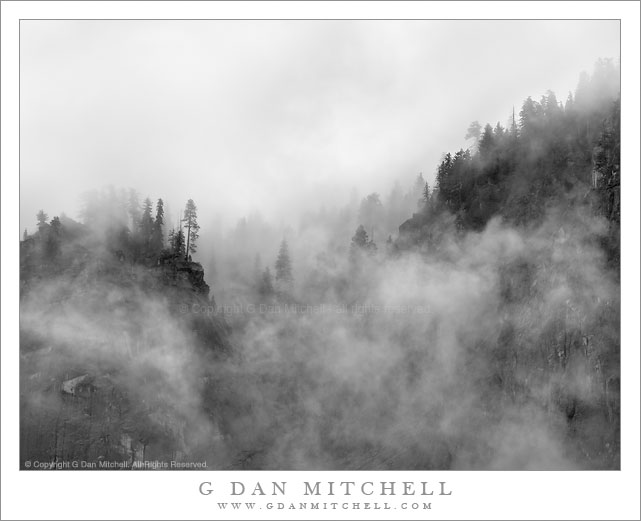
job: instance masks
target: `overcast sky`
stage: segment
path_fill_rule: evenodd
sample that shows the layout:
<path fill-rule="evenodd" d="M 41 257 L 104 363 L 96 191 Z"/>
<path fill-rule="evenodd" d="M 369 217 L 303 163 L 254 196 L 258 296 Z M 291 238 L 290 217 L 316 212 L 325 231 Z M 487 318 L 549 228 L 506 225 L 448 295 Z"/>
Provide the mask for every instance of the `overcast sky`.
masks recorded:
<path fill-rule="evenodd" d="M 463 138 L 470 121 L 506 123 L 514 104 L 517 112 L 527 95 L 538 99 L 550 88 L 564 102 L 583 70 L 590 72 L 599 56 L 619 59 L 619 21 L 21 21 L 21 227 L 35 230 L 35 214 L 41 207 L 52 217 L 63 212 L 78 217 L 80 193 L 108 185 L 137 188 L 142 197 L 165 198 L 176 213 L 189 197 L 197 203 L 202 227 L 219 215 L 226 227 L 254 209 L 278 222 L 307 208 L 345 204 L 354 188 L 360 197 L 376 190 L 385 195 L 395 178 L 406 184 L 421 170 L 430 181 L 442 154 L 469 145 Z"/>

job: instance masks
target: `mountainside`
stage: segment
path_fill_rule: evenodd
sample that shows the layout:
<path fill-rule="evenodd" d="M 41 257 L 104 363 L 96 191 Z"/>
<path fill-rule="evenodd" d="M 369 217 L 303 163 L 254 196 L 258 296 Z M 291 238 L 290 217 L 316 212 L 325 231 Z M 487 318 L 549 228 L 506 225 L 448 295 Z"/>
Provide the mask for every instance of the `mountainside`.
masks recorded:
<path fill-rule="evenodd" d="M 578 209 L 589 208 L 590 214 L 605 217 L 609 229 L 603 245 L 613 268 L 617 268 L 619 261 L 620 195 L 620 101 L 619 71 L 611 61 L 598 61 L 592 76 L 582 75 L 575 94 L 570 94 L 565 104 L 559 103 L 554 93 L 549 92 L 537 102 L 528 97 L 518 114 L 514 113 L 510 127 L 506 129 L 499 124 L 482 126 L 474 121 L 468 130 L 468 138 L 474 141 L 470 149 L 445 154 L 437 170 L 435 190 L 424 192 L 422 208 L 400 226 L 398 243 L 401 248 L 410 248 L 417 245 L 423 248 L 437 248 L 443 234 L 482 230 L 492 218 L 501 217 L 505 222 L 524 228 L 537 226 L 546 219 L 551 211 L 560 215 L 571 214 Z"/>
<path fill-rule="evenodd" d="M 610 61 L 600 61 L 592 76 L 583 75 L 575 93 L 562 105 L 550 91 L 537 103 L 529 97 L 507 127 L 473 123 L 468 130 L 471 147 L 444 155 L 437 168 L 435 186 L 429 187 L 421 173 L 406 194 L 396 185 L 387 199 L 374 192 L 332 213 L 324 209 L 306 214 L 295 231 L 288 222 L 278 228 L 255 216 L 243 220 L 215 245 L 216 261 L 210 260 L 207 280 L 202 265 L 191 260 L 200 241 L 195 202 L 189 199 L 177 228 L 165 227 L 163 200 L 158 199 L 154 218 L 150 198 L 141 205 L 136 192 L 109 188 L 86 195 L 81 224 L 64 216 L 49 218 L 42 210 L 38 215 L 38 230 L 21 241 L 20 370 L 22 461 L 119 461 L 205 462 L 214 469 L 620 469 L 620 108 L 618 71 Z M 260 257 L 261 245 L 274 253 L 273 262 Z"/>
<path fill-rule="evenodd" d="M 231 355 L 228 325 L 216 314 L 200 264 L 176 259 L 159 259 L 149 265 L 129 260 L 124 251 L 107 251 L 85 227 L 66 218 L 53 256 L 48 231 L 44 229 L 21 243 L 21 448 L 21 460 L 58 461 L 82 460 L 91 462 L 123 460 L 131 463 L 145 459 L 184 459 L 205 446 L 209 450 L 220 438 L 216 422 L 205 409 L 201 399 L 204 386 L 211 380 L 214 363 Z"/>

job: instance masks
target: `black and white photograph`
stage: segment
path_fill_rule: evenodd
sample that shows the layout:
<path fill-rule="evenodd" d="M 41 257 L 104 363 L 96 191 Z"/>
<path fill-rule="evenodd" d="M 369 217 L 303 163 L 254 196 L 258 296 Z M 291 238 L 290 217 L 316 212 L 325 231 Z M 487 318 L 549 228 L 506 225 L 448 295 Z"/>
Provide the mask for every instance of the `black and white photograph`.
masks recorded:
<path fill-rule="evenodd" d="M 622 120 L 632 111 L 625 93 L 621 17 L 580 19 L 580 8 L 574 18 L 551 18 L 255 17 L 23 16 L 18 22 L 18 185 L 8 244 L 16 259 L 15 339 L 3 346 L 15 368 L 9 393 L 17 412 L 12 451 L 3 453 L 3 466 L 43 481 L 81 473 L 83 482 L 105 473 L 142 481 L 188 475 L 190 494 L 211 505 L 211 516 L 225 515 L 209 473 L 224 481 L 225 492 L 272 514 L 305 516 L 336 495 L 371 495 L 387 516 L 446 516 L 458 472 L 490 471 L 497 479 L 550 472 L 568 480 L 580 470 L 596 481 L 627 466 L 621 425 L 635 421 L 638 457 L 638 402 L 624 400 L 622 367 L 638 359 L 639 344 L 626 342 L 622 324 L 622 287 L 635 282 L 621 274 L 626 249 L 624 193 L 638 187 L 639 172 L 622 167 Z M 288 501 L 284 492 L 305 471 L 302 501 Z M 354 498 L 350 512 L 314 513 L 370 517 Z M 349 481 L 330 476 L 354 470 Z M 394 475 L 408 471 L 412 482 Z"/>

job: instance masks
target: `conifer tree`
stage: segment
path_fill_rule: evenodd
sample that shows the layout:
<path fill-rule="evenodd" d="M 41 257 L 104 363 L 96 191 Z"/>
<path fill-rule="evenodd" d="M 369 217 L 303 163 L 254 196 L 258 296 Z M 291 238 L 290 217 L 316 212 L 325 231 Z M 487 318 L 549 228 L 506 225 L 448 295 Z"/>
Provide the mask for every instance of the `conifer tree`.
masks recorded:
<path fill-rule="evenodd" d="M 43 232 L 48 226 L 47 222 L 48 218 L 48 215 L 42 210 L 40 210 L 37 214 L 37 225 L 40 233 L 44 233 Z"/>
<path fill-rule="evenodd" d="M 155 219 L 153 223 L 152 242 L 152 247 L 155 252 L 159 252 L 163 248 L 164 244 L 163 234 L 164 218 L 164 204 L 162 199 L 158 199 L 156 206 L 156 214 Z"/>
<path fill-rule="evenodd" d="M 493 151 L 495 146 L 495 137 L 491 125 L 487 124 L 484 128 L 483 134 L 480 139 L 478 148 L 481 158 L 487 159 Z"/>
<path fill-rule="evenodd" d="M 431 195 L 431 192 L 427 181 L 425 184 L 423 190 L 423 200 L 424 204 L 425 204 L 429 203 Z"/>
<path fill-rule="evenodd" d="M 51 220 L 50 225 L 49 232 L 46 239 L 46 252 L 50 259 L 57 257 L 60 251 L 61 238 L 62 234 L 62 226 L 59 217 L 56 216 Z"/>
<path fill-rule="evenodd" d="M 181 258 L 185 256 L 185 237 L 183 232 L 181 228 L 177 229 L 179 230 L 174 229 L 170 232 L 169 237 L 170 245 L 172 253 L 175 257 Z"/>
<path fill-rule="evenodd" d="M 189 199 L 186 205 L 182 221 L 187 229 L 185 236 L 186 240 L 185 256 L 185 260 L 188 260 L 189 255 L 196 252 L 197 246 L 196 242 L 199 236 L 198 233 L 200 227 L 197 222 L 197 209 L 193 200 Z"/>
<path fill-rule="evenodd" d="M 150 199 L 146 198 L 143 204 L 143 211 L 140 223 L 141 236 L 144 247 L 147 248 L 151 245 L 152 239 L 154 221 L 152 215 L 152 203 Z"/>
<path fill-rule="evenodd" d="M 518 126 L 515 114 L 515 109 L 513 105 L 512 115 L 511 116 L 510 122 L 511 120 L 510 127 L 510 135 L 512 140 L 516 140 L 518 137 Z"/>
<path fill-rule="evenodd" d="M 293 282 L 292 268 L 288 248 L 288 244 L 284 238 L 281 243 L 277 259 L 275 264 L 276 272 L 276 281 L 283 282 L 281 283 L 289 284 Z"/>
<path fill-rule="evenodd" d="M 351 241 L 353 246 L 363 249 L 366 248 L 369 241 L 368 235 L 363 225 L 359 225 Z"/>
<path fill-rule="evenodd" d="M 350 253 L 350 260 L 357 261 L 359 257 L 362 253 L 367 253 L 368 255 L 372 255 L 376 253 L 377 247 L 373 240 L 370 239 L 363 225 L 360 224 L 351 240 Z"/>

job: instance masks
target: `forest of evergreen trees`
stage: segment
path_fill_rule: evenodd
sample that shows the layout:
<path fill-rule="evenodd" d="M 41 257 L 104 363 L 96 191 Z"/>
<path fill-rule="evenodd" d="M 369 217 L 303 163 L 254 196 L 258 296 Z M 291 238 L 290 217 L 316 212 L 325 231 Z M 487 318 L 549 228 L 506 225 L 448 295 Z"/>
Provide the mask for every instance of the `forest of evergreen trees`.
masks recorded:
<path fill-rule="evenodd" d="M 620 92 L 618 67 L 602 59 L 592 75 L 582 74 L 575 92 L 563 104 L 549 91 L 538 102 L 529 97 L 506 125 L 472 123 L 466 133 L 471 147 L 443 154 L 432 187 L 420 173 L 405 193 L 398 182 L 386 198 L 374 192 L 341 208 L 311 210 L 296 222 L 278 228 L 253 215 L 208 244 L 208 227 L 200 228 L 195 202 L 190 199 L 174 224 L 162 199 L 141 201 L 134 190 L 103 189 L 86 195 L 81 221 L 38 213 L 36 234 L 25 233 L 21 245 L 21 449 L 23 459 L 114 458 L 134 462 L 146 457 L 208 460 L 209 468 L 302 469 L 435 469 L 620 468 L 620 376 Z"/>
<path fill-rule="evenodd" d="M 476 121 L 471 124 L 467 135 L 475 141 L 471 148 L 447 154 L 437 168 L 436 188 L 432 193 L 426 192 L 421 213 L 407 228 L 418 228 L 435 220 L 436 216 L 445 211 L 454 216 L 457 230 L 482 230 L 491 218 L 498 216 L 515 225 L 532 226 L 540 223 L 550 209 L 565 211 L 583 205 L 589 206 L 594 214 L 606 217 L 610 227 L 606 248 L 614 267 L 619 261 L 618 239 L 620 216 L 620 133 L 620 98 L 618 82 L 619 72 L 611 61 L 598 61 L 593 76 L 582 74 L 575 95 L 570 93 L 565 104 L 559 102 L 553 92 L 549 92 L 538 102 L 528 98 L 507 129 L 499 123 L 482 127 Z M 418 241 L 429 239 L 424 235 Z"/>

